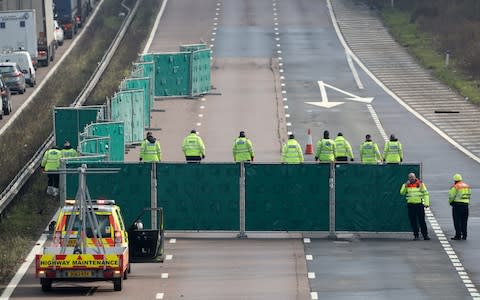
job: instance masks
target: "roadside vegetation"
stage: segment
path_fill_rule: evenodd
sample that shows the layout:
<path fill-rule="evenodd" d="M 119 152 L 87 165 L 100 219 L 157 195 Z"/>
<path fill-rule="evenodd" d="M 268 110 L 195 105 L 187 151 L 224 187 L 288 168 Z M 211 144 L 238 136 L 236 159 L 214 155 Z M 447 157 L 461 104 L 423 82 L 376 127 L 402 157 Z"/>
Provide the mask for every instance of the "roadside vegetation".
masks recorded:
<path fill-rule="evenodd" d="M 46 87 L 13 125 L 0 139 L 0 153 L 14 153 L 0 156 L 0 163 L 3 168 L 0 185 L 3 189 L 38 148 L 52 130 L 52 111 L 55 106 L 68 106 L 77 96 L 87 81 L 116 34 L 123 19 L 119 14 L 122 10 L 117 0 L 106 0 L 101 10 L 81 41 L 64 62 L 62 66 L 48 82 Z M 46 176 L 37 170 L 2 217 L 0 224 L 0 283 L 3 287 L 11 278 L 45 228 L 58 207 L 58 200 L 46 195 Z M 90 99 L 96 99 L 88 103 L 103 103 L 107 95 L 111 95 L 118 85 L 121 79 L 128 75 L 132 63 L 135 59 L 148 35 L 160 5 L 157 0 L 143 0 L 131 27 L 101 81 L 102 85 Z M 125 4 L 132 7 L 136 0 L 128 0 Z"/>
<path fill-rule="evenodd" d="M 476 0 L 455 1 L 447 0 L 395 0 L 393 8 L 391 8 L 392 0 L 366 0 L 365 2 L 373 9 L 378 9 L 386 25 L 395 39 L 409 51 L 423 65 L 448 86 L 454 89 L 474 103 L 480 104 L 480 49 L 480 1 Z M 445 64 L 447 52 L 449 56 L 449 65 Z"/>

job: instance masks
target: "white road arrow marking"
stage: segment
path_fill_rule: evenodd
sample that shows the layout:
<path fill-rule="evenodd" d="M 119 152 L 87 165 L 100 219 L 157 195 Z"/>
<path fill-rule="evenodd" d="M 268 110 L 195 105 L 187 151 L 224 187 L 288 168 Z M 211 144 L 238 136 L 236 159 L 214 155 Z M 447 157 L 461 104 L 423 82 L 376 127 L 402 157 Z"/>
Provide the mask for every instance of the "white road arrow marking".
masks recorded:
<path fill-rule="evenodd" d="M 322 102 L 305 102 L 305 103 L 325 108 L 331 108 L 342 104 L 345 102 L 329 102 L 326 90 L 326 86 L 327 87 L 348 96 L 348 97 L 344 99 L 354 101 L 370 104 L 373 101 L 374 97 L 361 97 L 343 90 L 333 86 L 325 83 L 322 81 L 318 81 L 318 83 L 320 90 L 321 94 Z"/>

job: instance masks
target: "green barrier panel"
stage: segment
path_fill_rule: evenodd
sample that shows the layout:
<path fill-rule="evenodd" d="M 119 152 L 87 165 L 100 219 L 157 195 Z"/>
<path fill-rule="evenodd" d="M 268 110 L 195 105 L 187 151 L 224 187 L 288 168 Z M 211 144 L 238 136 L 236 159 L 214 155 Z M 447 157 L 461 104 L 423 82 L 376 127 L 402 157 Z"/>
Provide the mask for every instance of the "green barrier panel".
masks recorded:
<path fill-rule="evenodd" d="M 124 122 L 105 122 L 103 123 L 95 123 L 88 125 L 85 130 L 88 137 L 94 137 L 92 136 L 101 137 L 108 137 L 108 145 L 103 145 L 104 149 L 108 150 L 108 157 L 110 161 L 124 161 L 125 153 Z M 98 153 L 105 153 L 103 152 L 95 152 Z"/>
<path fill-rule="evenodd" d="M 179 51 L 182 52 L 193 52 L 201 50 L 203 50 L 207 49 L 207 48 L 206 44 L 190 44 L 188 45 L 182 45 L 179 47 Z"/>
<path fill-rule="evenodd" d="M 145 78 L 150 78 L 152 83 L 152 93 L 154 92 L 155 74 L 155 66 L 153 61 L 149 62 L 137 62 L 133 64 L 133 70 L 131 76 L 135 78 L 142 78 L 147 77 Z"/>
<path fill-rule="evenodd" d="M 165 221 L 165 230 L 239 230 L 239 176 L 240 168 L 238 164 L 183 164 L 161 163 L 156 165 L 157 171 L 157 206 L 164 209 Z"/>
<path fill-rule="evenodd" d="M 128 91 L 121 91 L 115 94 L 111 101 L 111 115 L 112 121 L 120 122 L 124 122 L 124 131 L 125 143 L 139 143 L 143 140 L 144 132 L 144 90 L 130 90 Z"/>
<path fill-rule="evenodd" d="M 147 77 L 141 78 L 132 78 L 123 80 L 121 84 L 121 90 L 144 90 L 144 127 L 149 129 L 150 125 L 150 111 L 153 106 L 153 97 L 154 99 L 153 91 L 153 87 L 151 83 L 151 79 Z"/>
<path fill-rule="evenodd" d="M 407 214 L 406 201 L 404 197 L 399 194 L 401 185 L 407 180 L 408 173 L 412 172 L 419 174 L 420 166 L 411 164 L 389 165 L 337 164 L 335 172 L 336 196 L 335 194 L 336 206 L 336 231 L 343 231 L 388 232 L 407 232 L 411 231 Z"/>
<path fill-rule="evenodd" d="M 81 141 L 80 142 L 80 151 L 81 155 L 104 155 L 108 159 L 110 156 L 110 138 L 108 137 L 82 137 Z"/>
<path fill-rule="evenodd" d="M 329 186 L 330 164 L 303 164 L 299 165 L 277 164 L 246 164 L 246 231 L 329 231 Z"/>
<path fill-rule="evenodd" d="M 143 208 L 151 207 L 151 164 L 133 163 L 92 163 L 87 164 L 89 168 L 120 168 L 120 172 L 112 174 L 87 174 L 87 185 L 92 199 L 112 199 L 116 201 L 116 204 L 120 206 L 127 228 L 131 225 L 135 218 L 142 212 Z M 78 188 L 78 175 L 72 174 L 67 176 L 66 185 L 67 199 L 74 199 Z M 68 163 L 67 168 L 78 168 L 80 163 Z M 150 219 L 142 220 L 146 228 L 150 228 Z"/>
<path fill-rule="evenodd" d="M 142 60 L 145 61 L 152 61 L 155 65 L 155 76 L 154 93 L 156 97 L 179 96 L 190 96 L 191 53 L 185 52 L 181 53 L 160 53 L 143 55 Z"/>
<path fill-rule="evenodd" d="M 80 133 L 83 132 L 84 128 L 86 125 L 97 121 L 99 111 L 99 107 L 81 107 L 77 108 L 65 107 L 58 107 L 54 109 L 54 122 L 55 144 L 61 148 L 66 140 L 70 141 L 72 148 L 77 149 L 78 147 Z"/>
<path fill-rule="evenodd" d="M 210 91 L 211 87 L 211 66 L 210 68 L 211 60 L 211 53 L 210 49 L 197 51 L 192 53 L 192 79 L 191 94 L 192 96 L 197 95 L 204 94 Z"/>

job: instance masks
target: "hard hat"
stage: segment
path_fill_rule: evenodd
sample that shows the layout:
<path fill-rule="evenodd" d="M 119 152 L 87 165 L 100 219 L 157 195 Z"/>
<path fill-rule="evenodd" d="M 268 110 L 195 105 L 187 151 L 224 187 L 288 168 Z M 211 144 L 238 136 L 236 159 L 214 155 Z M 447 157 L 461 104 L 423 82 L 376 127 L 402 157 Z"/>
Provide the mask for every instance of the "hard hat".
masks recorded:
<path fill-rule="evenodd" d="M 461 175 L 457 173 L 457 174 L 454 175 L 453 178 L 454 181 L 462 181 L 463 180 Z"/>

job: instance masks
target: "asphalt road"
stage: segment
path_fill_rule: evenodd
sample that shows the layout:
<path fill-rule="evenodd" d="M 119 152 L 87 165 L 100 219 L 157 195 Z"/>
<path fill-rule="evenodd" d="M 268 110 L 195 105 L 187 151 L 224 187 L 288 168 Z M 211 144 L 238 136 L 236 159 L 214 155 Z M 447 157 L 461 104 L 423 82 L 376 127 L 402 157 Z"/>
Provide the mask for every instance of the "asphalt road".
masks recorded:
<path fill-rule="evenodd" d="M 307 141 L 306 130 L 311 128 L 316 142 L 327 129 L 334 135 L 341 130 L 350 141 L 358 158 L 358 147 L 367 132 L 382 146 L 385 137 L 379 126 L 388 134 L 395 133 L 403 143 L 407 162 L 423 162 L 423 178 L 431 193 L 432 210 L 435 216 L 430 218 L 432 224 L 438 223 L 448 238 L 453 233 L 446 195 L 453 173 L 460 172 L 473 187 L 474 194 L 478 194 L 479 166 L 400 105 L 357 66 L 358 80 L 349 65 L 345 51 L 334 30 L 326 2 L 315 0 L 174 0 L 169 0 L 151 51 L 177 51 L 178 45 L 195 43 L 202 39 L 213 45 L 213 84 L 220 95 L 209 95 L 202 99 L 172 99 L 156 101 L 152 127 L 162 129 L 154 132 L 162 143 L 165 161 L 183 161 L 180 149 L 181 141 L 191 128 L 198 129 L 207 146 L 207 160 L 212 161 L 231 161 L 230 146 L 238 131 L 244 129 L 253 141 L 260 161 L 279 161 L 279 145 L 287 132 L 294 132 L 302 145 Z M 368 239 L 356 236 L 344 240 L 332 241 L 324 239 L 301 240 L 263 239 L 234 240 L 226 239 L 179 239 L 167 245 L 167 255 L 173 256 L 163 264 L 135 264 L 121 294 L 112 292 L 110 283 L 78 284 L 73 288 L 63 284 L 56 285 L 57 289 L 48 295 L 43 295 L 31 268 L 11 298 L 29 299 L 40 297 L 73 299 L 86 296 L 132 299 L 422 299 L 472 299 L 472 286 L 480 284 L 478 204 L 472 203 L 469 241 L 450 243 L 452 250 L 445 252 L 447 240 L 429 224 L 431 241 L 410 241 L 410 237 Z M 304 103 L 322 101 L 318 80 L 330 85 L 326 90 L 329 101 L 345 102 L 332 108 L 324 108 Z M 346 99 L 346 95 L 339 90 L 361 97 L 375 97 L 371 105 Z M 138 154 L 134 150 L 129 153 L 129 160 L 136 160 Z M 461 276 L 470 276 L 472 283 L 462 280 Z M 366 42 L 376 36 L 365 36 Z M 366 9 L 359 6 L 359 13 Z M 376 55 L 388 55 L 380 51 Z"/>

